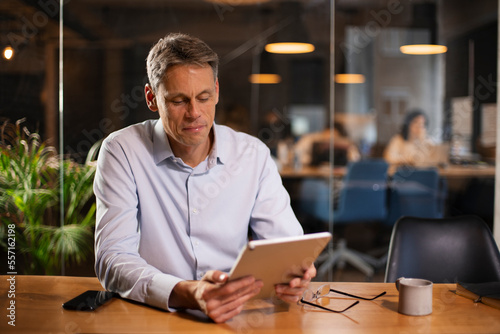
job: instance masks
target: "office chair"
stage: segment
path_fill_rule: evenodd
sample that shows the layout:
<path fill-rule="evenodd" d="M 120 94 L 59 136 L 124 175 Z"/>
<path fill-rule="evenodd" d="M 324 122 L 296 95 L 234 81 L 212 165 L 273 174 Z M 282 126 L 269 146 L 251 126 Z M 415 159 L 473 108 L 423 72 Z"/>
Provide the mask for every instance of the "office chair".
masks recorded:
<path fill-rule="evenodd" d="M 390 246 L 385 278 L 385 282 L 394 282 L 400 277 L 422 278 L 437 283 L 450 283 L 460 281 L 470 283 L 500 281 L 500 253 L 489 228 L 483 220 L 476 216 L 461 216 L 449 218 L 434 219 L 411 217 L 403 217 L 397 221 L 393 229 Z"/>
<path fill-rule="evenodd" d="M 403 216 L 410 216 L 428 218 L 442 218 L 444 214 L 444 204 L 447 192 L 447 187 L 445 179 L 441 178 L 436 168 L 422 169 L 417 169 L 414 167 L 400 167 L 393 175 L 390 183 L 389 200 L 389 208 L 388 217 L 386 224 L 392 227 L 399 218 Z"/>
<path fill-rule="evenodd" d="M 387 211 L 386 203 L 387 197 L 387 174 L 388 164 L 381 160 L 363 160 L 348 164 L 346 174 L 343 179 L 343 185 L 338 200 L 338 206 L 333 212 L 329 194 L 330 190 L 326 182 L 319 180 L 311 180 L 304 182 L 302 190 L 303 197 L 309 199 L 304 202 L 303 209 L 316 218 L 329 223 L 329 229 L 333 234 L 333 228 L 338 225 L 345 225 L 353 223 L 370 222 L 381 222 L 386 219 Z M 365 274 L 369 278 L 373 276 L 375 268 L 380 265 L 379 260 L 363 253 L 347 248 L 345 239 L 340 238 L 335 248 L 330 247 L 327 252 L 319 257 L 318 262 L 322 262 L 318 269 L 318 276 L 321 277 L 336 265 L 342 269 L 347 262 Z M 333 223 L 330 218 L 333 213 Z"/>

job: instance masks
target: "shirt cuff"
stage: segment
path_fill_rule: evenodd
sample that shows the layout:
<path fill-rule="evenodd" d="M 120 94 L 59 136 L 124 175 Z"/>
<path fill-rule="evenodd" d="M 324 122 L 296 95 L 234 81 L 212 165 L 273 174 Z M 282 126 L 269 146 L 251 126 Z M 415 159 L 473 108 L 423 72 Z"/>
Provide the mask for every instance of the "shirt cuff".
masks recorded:
<path fill-rule="evenodd" d="M 163 309 L 165 309 L 171 312 L 175 312 L 177 309 L 170 308 L 168 304 L 171 293 L 175 285 L 183 280 L 177 277 L 165 274 L 156 274 L 149 283 L 147 288 L 146 297 L 146 304 Z"/>

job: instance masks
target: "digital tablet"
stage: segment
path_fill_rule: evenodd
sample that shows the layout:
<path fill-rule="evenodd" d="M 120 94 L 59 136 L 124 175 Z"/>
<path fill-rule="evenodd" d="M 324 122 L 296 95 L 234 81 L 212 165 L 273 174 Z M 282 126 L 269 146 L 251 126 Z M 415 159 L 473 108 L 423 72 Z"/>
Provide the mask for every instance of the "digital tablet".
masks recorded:
<path fill-rule="evenodd" d="M 229 279 L 234 280 L 249 275 L 253 275 L 257 280 L 262 280 L 264 284 L 259 294 L 255 298 L 271 298 L 275 295 L 274 286 L 280 283 L 287 283 L 295 277 L 302 277 L 304 272 L 304 268 L 308 268 L 316 259 L 323 250 L 332 237 L 329 232 L 323 232 L 319 233 L 313 233 L 300 236 L 271 239 L 249 241 L 246 246 L 242 249 L 234 265 L 229 274 Z"/>

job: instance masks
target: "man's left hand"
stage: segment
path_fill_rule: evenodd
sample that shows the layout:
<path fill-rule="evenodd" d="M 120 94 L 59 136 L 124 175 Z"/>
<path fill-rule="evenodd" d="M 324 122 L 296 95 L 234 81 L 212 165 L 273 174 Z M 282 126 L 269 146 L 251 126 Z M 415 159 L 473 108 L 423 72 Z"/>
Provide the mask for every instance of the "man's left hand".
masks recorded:
<path fill-rule="evenodd" d="M 297 277 L 293 279 L 287 284 L 278 284 L 275 288 L 276 296 L 280 299 L 286 302 L 291 303 L 295 303 L 299 301 L 304 291 L 308 286 L 312 278 L 316 277 L 316 269 L 313 263 L 304 273 L 303 277 Z"/>

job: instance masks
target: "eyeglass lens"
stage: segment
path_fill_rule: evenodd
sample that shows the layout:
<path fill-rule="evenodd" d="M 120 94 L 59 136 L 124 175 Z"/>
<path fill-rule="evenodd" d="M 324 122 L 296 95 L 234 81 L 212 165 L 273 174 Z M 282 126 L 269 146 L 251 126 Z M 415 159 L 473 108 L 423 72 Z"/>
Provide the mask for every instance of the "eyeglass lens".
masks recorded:
<path fill-rule="evenodd" d="M 314 293 L 313 291 L 308 289 L 304 291 L 302 298 L 307 301 L 311 301 L 315 299 L 318 299 L 325 296 L 329 294 L 330 290 L 330 286 L 328 285 L 321 285 Z"/>

